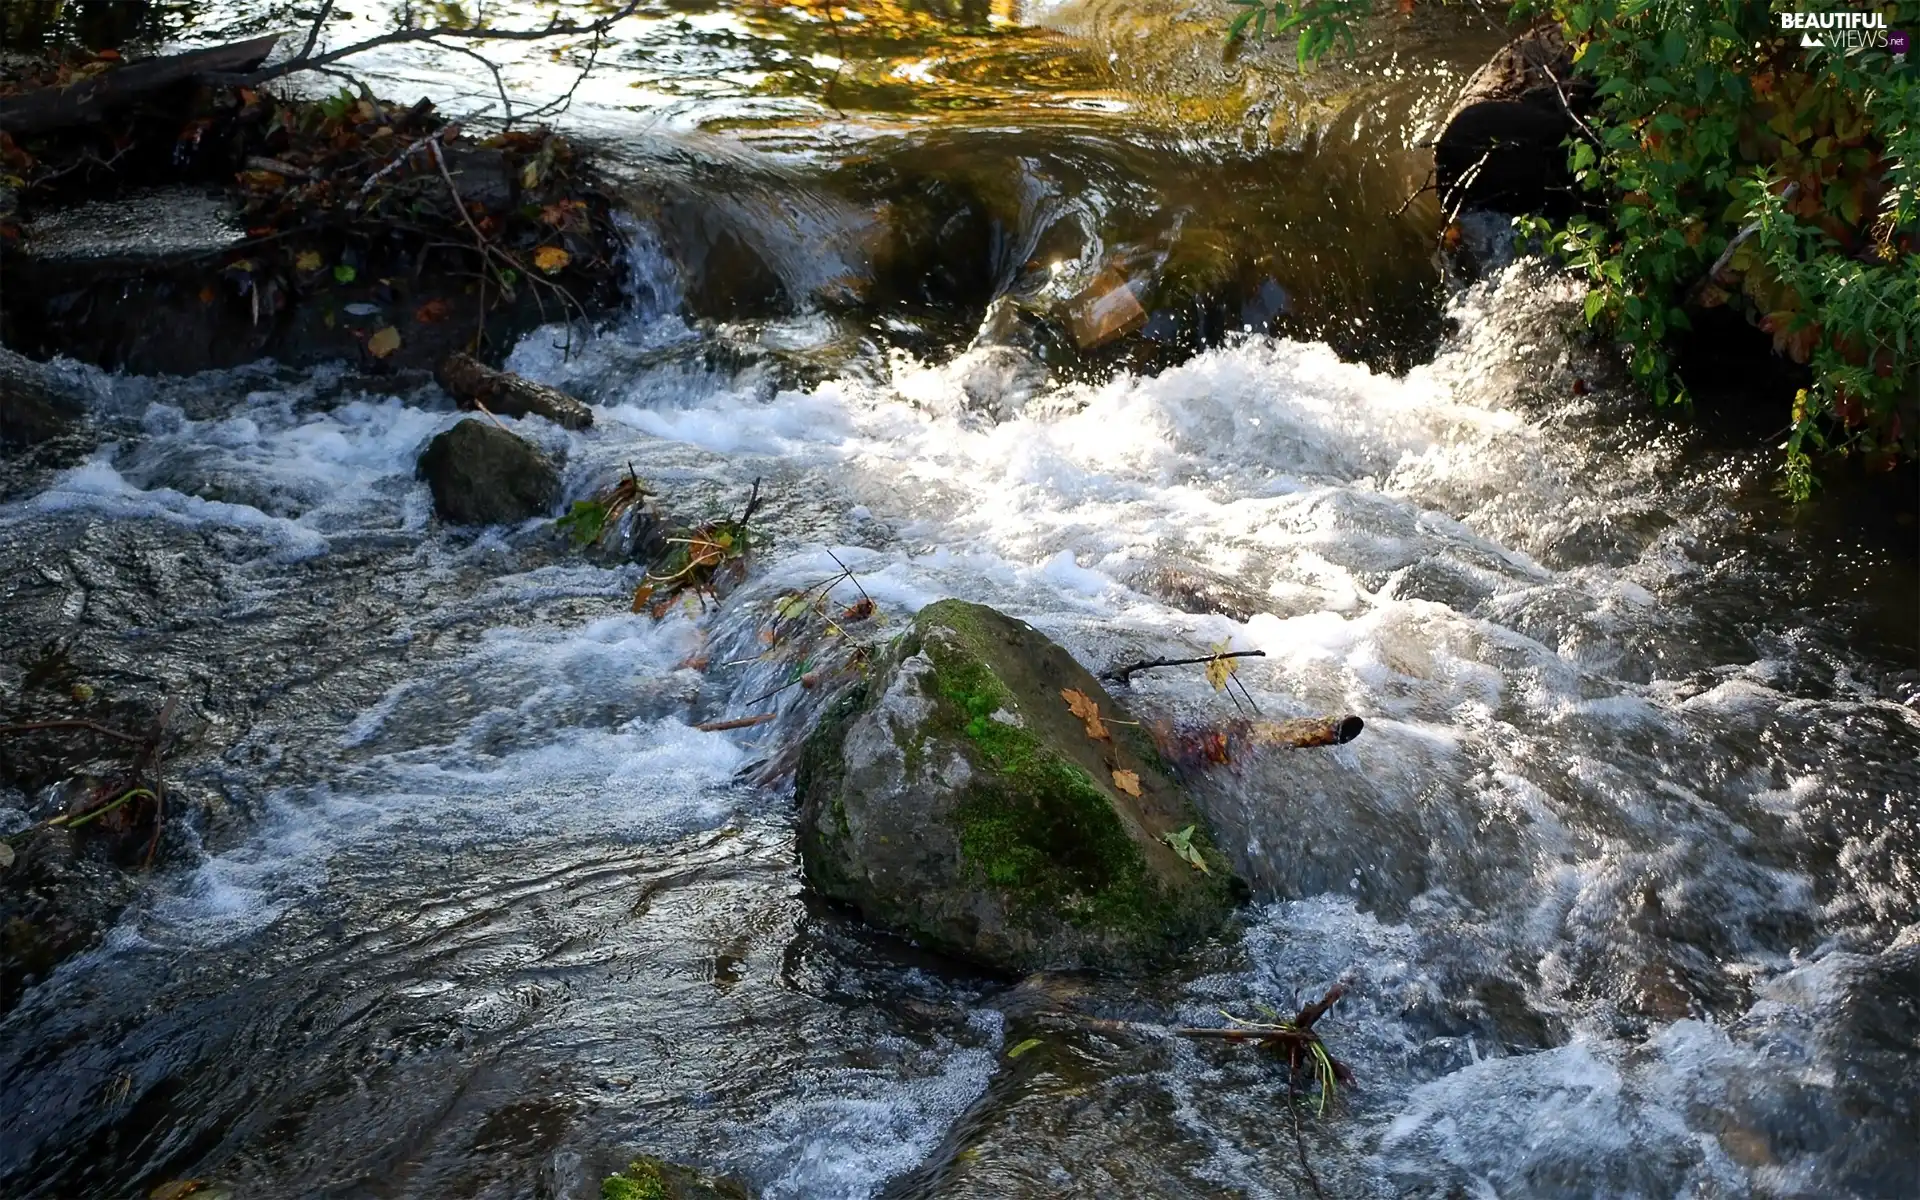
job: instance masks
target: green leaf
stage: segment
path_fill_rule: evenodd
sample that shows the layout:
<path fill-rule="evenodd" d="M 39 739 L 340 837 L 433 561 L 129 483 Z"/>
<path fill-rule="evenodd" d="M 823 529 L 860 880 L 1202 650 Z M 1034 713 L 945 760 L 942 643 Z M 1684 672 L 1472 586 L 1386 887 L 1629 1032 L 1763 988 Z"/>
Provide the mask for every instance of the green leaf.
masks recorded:
<path fill-rule="evenodd" d="M 344 285 L 353 283 L 357 277 L 357 272 L 352 266 L 341 264 L 334 267 L 332 274 L 336 282 Z"/>
<path fill-rule="evenodd" d="M 1199 849 L 1191 843 L 1197 826 L 1191 824 L 1183 829 L 1163 835 L 1161 840 L 1169 846 L 1184 860 L 1204 874 L 1211 873 Z"/>
<path fill-rule="evenodd" d="M 607 518 L 607 508 L 595 500 L 581 500 L 573 503 L 568 513 L 554 522 L 555 529 L 567 533 L 573 545 L 581 550 L 597 542 L 604 532 Z"/>
<path fill-rule="evenodd" d="M 1008 1050 L 1006 1056 L 1010 1059 L 1016 1059 L 1026 1053 L 1045 1044 L 1042 1039 L 1035 1037 L 1023 1040 Z"/>

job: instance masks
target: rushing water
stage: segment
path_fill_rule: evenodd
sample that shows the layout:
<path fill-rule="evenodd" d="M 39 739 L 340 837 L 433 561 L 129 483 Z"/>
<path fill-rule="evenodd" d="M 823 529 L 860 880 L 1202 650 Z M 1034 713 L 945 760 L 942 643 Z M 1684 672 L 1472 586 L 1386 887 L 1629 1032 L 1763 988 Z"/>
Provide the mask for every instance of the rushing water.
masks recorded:
<path fill-rule="evenodd" d="M 545 522 L 481 531 L 439 527 L 412 464 L 423 441 L 460 418 L 433 388 L 393 397 L 340 368 L 92 381 L 110 442 L 0 507 L 11 657 L 61 628 L 97 687 L 181 695 L 210 751 L 179 762 L 180 847 L 105 941 L 32 988 L 0 1022 L 0 1190 L 11 1196 L 135 1195 L 173 1177 L 217 1180 L 238 1196 L 588 1196 L 636 1151 L 733 1172 L 765 1196 L 1905 1196 L 1920 1194 L 1920 721 L 1914 561 L 1879 540 L 1774 502 L 1767 451 L 1724 451 L 1639 409 L 1577 335 L 1571 286 L 1524 263 L 1453 298 L 1438 353 L 1401 376 L 1373 373 L 1316 342 L 1240 336 L 1155 373 L 1116 369 L 1009 379 L 951 341 L 911 354 L 886 309 L 806 304 L 731 325 L 699 318 L 670 229 L 633 217 L 634 311 L 568 357 L 545 330 L 520 345 L 511 365 L 592 399 L 594 428 L 516 427 L 564 459 L 570 497 L 636 468 L 680 514 L 729 510 L 761 479 L 771 539 L 744 586 L 708 612 L 628 613 L 639 569 L 574 555 Z M 1032 621 L 1093 667 L 1219 644 L 1266 651 L 1240 674 L 1267 713 L 1357 712 L 1369 725 L 1357 742 L 1212 773 L 1200 796 L 1257 889 L 1242 931 L 1151 982 L 1053 981 L 1048 1001 L 1140 1027 L 1068 1031 L 1034 1021 L 1032 997 L 866 929 L 806 893 L 793 852 L 790 791 L 758 782 L 819 702 L 792 688 L 767 726 L 701 734 L 779 682 L 751 658 L 774 596 L 834 575 L 838 556 L 895 623 L 942 595 L 984 601 Z M 1342 980 L 1350 996 L 1320 1028 L 1357 1076 L 1327 1114 L 1289 1107 L 1283 1069 L 1250 1051 L 1155 1036 L 1153 1029 L 1294 1004 Z M 1140 678 L 1131 702 L 1152 714 L 1220 714 L 1222 702 L 1196 673 Z"/>

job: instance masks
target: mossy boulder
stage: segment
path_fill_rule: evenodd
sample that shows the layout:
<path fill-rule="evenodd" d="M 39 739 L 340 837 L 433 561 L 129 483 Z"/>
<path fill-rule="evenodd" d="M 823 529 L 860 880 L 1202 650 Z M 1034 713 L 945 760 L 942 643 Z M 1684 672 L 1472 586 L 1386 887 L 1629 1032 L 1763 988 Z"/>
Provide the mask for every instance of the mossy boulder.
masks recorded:
<path fill-rule="evenodd" d="M 1187 797 L 1165 772 L 1138 725 L 1111 723 L 1100 740 L 1069 709 L 1062 692 L 1075 691 L 1093 701 L 1106 721 L 1128 721 L 1125 711 L 1064 649 L 1024 623 L 979 605 L 949 599 L 925 607 L 868 680 L 835 702 L 805 745 L 797 776 L 801 851 L 809 880 L 823 893 L 857 907 L 867 921 L 911 937 L 924 946 L 1006 971 L 1081 968 L 1124 970 L 1148 967 L 1221 928 L 1245 890 L 1200 828 L 1191 836 L 1208 869 L 1198 870 L 1161 839 L 1200 821 Z"/>
<path fill-rule="evenodd" d="M 627 1169 L 604 1180 L 601 1187 L 601 1200 L 750 1200 L 750 1191 L 733 1180 L 713 1176 L 652 1156 L 642 1156 L 631 1163 Z"/>

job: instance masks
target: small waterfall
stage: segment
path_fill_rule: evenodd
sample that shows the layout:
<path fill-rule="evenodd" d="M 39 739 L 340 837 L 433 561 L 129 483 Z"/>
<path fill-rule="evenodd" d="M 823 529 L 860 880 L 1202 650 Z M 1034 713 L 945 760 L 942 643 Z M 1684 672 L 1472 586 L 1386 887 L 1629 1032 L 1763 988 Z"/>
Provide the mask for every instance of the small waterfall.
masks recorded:
<path fill-rule="evenodd" d="M 624 287 L 634 323 L 644 326 L 662 318 L 679 315 L 684 299 L 684 291 L 678 266 L 667 251 L 654 224 L 625 210 L 619 210 L 613 213 L 613 222 L 626 241 L 628 272 Z"/>

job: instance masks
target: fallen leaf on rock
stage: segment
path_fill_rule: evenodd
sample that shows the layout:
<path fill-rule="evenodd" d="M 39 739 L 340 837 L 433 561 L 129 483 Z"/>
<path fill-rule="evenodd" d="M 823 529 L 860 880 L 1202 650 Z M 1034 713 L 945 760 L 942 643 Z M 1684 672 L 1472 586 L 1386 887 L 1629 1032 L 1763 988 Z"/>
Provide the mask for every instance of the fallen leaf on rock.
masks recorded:
<path fill-rule="evenodd" d="M 367 349 L 376 358 L 386 358 L 401 346 L 401 337 L 393 326 L 385 326 L 370 336 L 367 342 Z"/>
<path fill-rule="evenodd" d="M 841 615 L 842 620 L 848 622 L 855 622 L 865 620 L 873 615 L 875 608 L 875 602 L 870 597 L 865 597 L 846 608 Z"/>
<path fill-rule="evenodd" d="M 203 1182 L 198 1179 L 168 1181 L 156 1187 L 149 1194 L 149 1200 L 180 1200 L 200 1190 Z"/>
<path fill-rule="evenodd" d="M 1208 661 L 1205 666 L 1205 674 L 1208 681 L 1216 691 L 1224 689 L 1228 681 L 1237 670 L 1239 660 L 1221 657 L 1231 650 L 1230 642 L 1223 642 L 1211 646 L 1210 650 L 1216 656 Z"/>
<path fill-rule="evenodd" d="M 1010 1059 L 1014 1059 L 1044 1044 L 1041 1038 L 1036 1038 L 1025 1039 L 1008 1050 L 1006 1055 Z"/>
<path fill-rule="evenodd" d="M 1130 770 L 1112 770 L 1112 780 L 1115 787 L 1120 791 L 1136 798 L 1142 795 L 1138 774 Z"/>
<path fill-rule="evenodd" d="M 1174 850 L 1179 856 L 1204 874 L 1211 874 L 1200 852 L 1191 842 L 1196 829 L 1196 825 L 1190 825 L 1181 830 L 1163 835 L 1161 840 Z"/>
<path fill-rule="evenodd" d="M 542 273 L 552 274 L 564 269 L 572 261 L 569 252 L 557 247 L 543 246 L 536 250 L 533 257 L 534 264 Z"/>
<path fill-rule="evenodd" d="M 297 270 L 308 273 L 315 272 L 321 269 L 324 260 L 318 252 L 309 250 L 301 253 L 295 258 L 295 265 Z"/>
<path fill-rule="evenodd" d="M 350 284 L 357 278 L 357 270 L 349 265 L 342 264 L 335 267 L 333 271 L 333 277 L 339 284 Z"/>
<path fill-rule="evenodd" d="M 636 588 L 632 601 L 631 612 L 638 613 L 646 610 L 651 600 L 655 590 L 654 584 L 644 583 Z"/>
<path fill-rule="evenodd" d="M 11 845 L 0 841 L 0 869 L 11 867 L 15 860 L 15 852 Z"/>
<path fill-rule="evenodd" d="M 1111 740 L 1111 735 L 1100 715 L 1097 702 L 1078 690 L 1072 689 L 1061 689 L 1060 694 L 1070 712 L 1084 722 L 1088 737 L 1097 740 Z"/>

